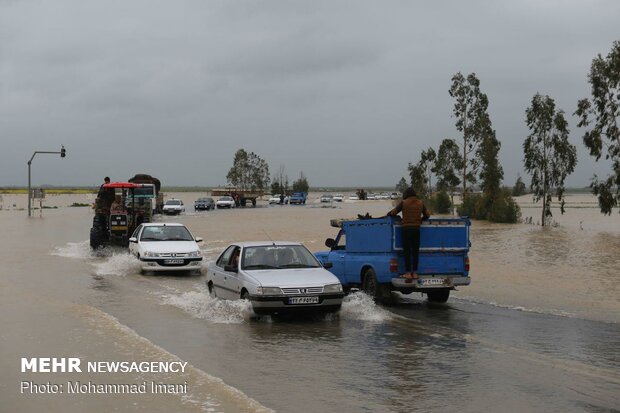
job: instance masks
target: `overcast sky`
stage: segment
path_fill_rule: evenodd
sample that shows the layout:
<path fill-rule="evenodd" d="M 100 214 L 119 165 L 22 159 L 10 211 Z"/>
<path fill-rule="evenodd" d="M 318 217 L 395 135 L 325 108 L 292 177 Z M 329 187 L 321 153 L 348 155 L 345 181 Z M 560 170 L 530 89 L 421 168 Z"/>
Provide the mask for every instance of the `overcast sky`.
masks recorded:
<path fill-rule="evenodd" d="M 407 173 L 407 163 L 418 161 L 422 149 L 437 147 L 443 138 L 459 138 L 452 115 L 453 102 L 448 93 L 453 73 L 476 73 L 488 98 L 491 118 L 502 145 L 500 156 L 507 185 L 513 185 L 518 173 L 524 177 L 522 143 L 528 133 L 524 112 L 536 92 L 550 95 L 568 115 L 572 142 L 578 149 L 578 168 L 567 181 L 568 186 L 586 186 L 594 173 L 606 175 L 610 165 L 596 162 L 586 152 L 573 114 L 578 99 L 590 96 L 587 78 L 591 61 L 599 53 L 607 55 L 614 40 L 620 40 L 620 0 L 548 1 L 388 1 L 332 0 L 279 1 L 179 0 L 169 1 L 0 0 L 0 185 L 27 185 L 27 161 L 35 150 L 58 150 L 63 143 L 69 155 L 61 160 L 57 155 L 37 155 L 33 163 L 33 185 L 99 185 L 105 175 L 122 181 L 139 172 L 158 176 L 164 185 L 223 185 L 237 148 L 256 152 L 268 162 L 273 173 L 283 164 L 291 181 L 303 171 L 313 186 L 392 186 Z"/>

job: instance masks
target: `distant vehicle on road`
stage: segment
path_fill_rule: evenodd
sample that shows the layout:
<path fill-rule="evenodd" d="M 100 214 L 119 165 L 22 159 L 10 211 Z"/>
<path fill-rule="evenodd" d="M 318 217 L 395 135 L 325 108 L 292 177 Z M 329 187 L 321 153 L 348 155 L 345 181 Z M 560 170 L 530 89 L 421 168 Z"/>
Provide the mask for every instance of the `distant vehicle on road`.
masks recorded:
<path fill-rule="evenodd" d="M 328 203 L 333 201 L 333 195 L 329 194 L 325 194 L 320 197 L 320 202 Z"/>
<path fill-rule="evenodd" d="M 350 200 L 359 200 L 359 196 L 356 194 L 352 194 L 347 198 Z"/>
<path fill-rule="evenodd" d="M 131 183 L 142 184 L 152 184 L 154 187 L 154 194 L 148 197 L 148 191 L 145 189 L 140 191 L 136 191 L 135 196 L 141 196 L 147 198 L 152 197 L 152 206 L 154 213 L 161 214 L 163 209 L 164 201 L 164 194 L 160 191 L 161 187 L 161 183 L 159 179 L 147 174 L 136 174 L 127 181 Z"/>
<path fill-rule="evenodd" d="M 397 192 L 392 192 L 390 195 L 390 199 L 395 200 L 395 199 L 399 199 L 401 196 L 401 194 Z"/>
<path fill-rule="evenodd" d="M 333 201 L 338 202 L 343 202 L 344 199 L 344 195 L 340 194 L 337 194 L 333 196 Z"/>
<path fill-rule="evenodd" d="M 236 204 L 234 199 L 230 196 L 222 196 L 216 203 L 216 205 L 217 209 L 228 208 L 230 209 L 235 208 Z"/>
<path fill-rule="evenodd" d="M 210 210 L 215 209 L 215 202 L 213 198 L 207 197 L 197 199 L 194 203 L 194 210 Z"/>
<path fill-rule="evenodd" d="M 282 197 L 281 195 L 273 195 L 273 196 L 269 198 L 269 204 L 289 204 L 289 197 L 287 196 Z"/>
<path fill-rule="evenodd" d="M 344 293 L 338 278 L 325 269 L 321 264 L 302 244 L 281 241 L 235 243 L 226 248 L 216 261 L 209 264 L 206 281 L 211 296 L 232 300 L 245 299 L 249 300 L 256 314 L 281 314 L 300 310 L 325 313 L 340 311 Z"/>
<path fill-rule="evenodd" d="M 258 199 L 264 195 L 263 191 L 259 190 L 242 189 L 233 187 L 220 187 L 211 189 L 211 195 L 219 197 L 230 196 L 235 200 L 235 206 L 240 207 L 244 207 L 250 202 L 254 208 L 255 207 Z"/>
<path fill-rule="evenodd" d="M 162 212 L 166 215 L 178 215 L 182 212 L 185 212 L 185 207 L 182 200 L 178 199 L 168 199 L 164 204 Z"/>
<path fill-rule="evenodd" d="M 307 192 L 293 192 L 290 198 L 289 203 L 292 204 L 297 204 L 301 205 L 306 203 L 307 196 Z"/>
<path fill-rule="evenodd" d="M 130 253 L 137 257 L 141 263 L 141 270 L 146 272 L 155 271 L 200 271 L 202 259 L 202 255 L 197 243 L 202 242 L 202 238 L 193 236 L 184 225 L 176 223 L 144 223 L 137 227 L 129 240 L 129 247 Z"/>

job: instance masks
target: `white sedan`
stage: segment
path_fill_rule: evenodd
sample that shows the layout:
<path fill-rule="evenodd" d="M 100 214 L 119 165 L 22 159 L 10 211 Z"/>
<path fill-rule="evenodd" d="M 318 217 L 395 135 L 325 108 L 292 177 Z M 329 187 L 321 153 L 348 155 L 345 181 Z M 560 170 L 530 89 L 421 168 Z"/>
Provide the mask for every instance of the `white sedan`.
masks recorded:
<path fill-rule="evenodd" d="M 182 200 L 176 199 L 170 199 L 165 202 L 165 203 L 162 210 L 163 214 L 172 215 L 177 215 L 181 213 L 181 212 L 185 212 L 185 207 Z"/>
<path fill-rule="evenodd" d="M 212 296 L 230 300 L 247 299 L 251 302 L 255 314 L 279 314 L 299 310 L 311 311 L 325 313 L 336 312 L 340 309 L 344 295 L 342 286 L 337 277 L 325 269 L 312 253 L 299 243 L 276 241 L 265 241 L 263 242 L 245 242 L 232 244 L 222 253 L 216 261 L 209 264 L 206 281 L 209 292 Z"/>
<path fill-rule="evenodd" d="M 216 207 L 217 209 L 226 208 L 235 208 L 236 204 L 234 199 L 230 196 L 222 196 L 216 203 Z"/>
<path fill-rule="evenodd" d="M 141 261 L 141 271 L 200 271 L 202 263 L 202 255 L 197 243 L 202 242 L 202 238 L 193 236 L 189 230 L 182 224 L 174 223 L 144 223 L 137 227 L 129 240 L 129 251 Z"/>
<path fill-rule="evenodd" d="M 270 205 L 277 204 L 288 204 L 289 202 L 289 198 L 288 196 L 274 195 L 268 199 L 270 200 L 268 201 Z"/>

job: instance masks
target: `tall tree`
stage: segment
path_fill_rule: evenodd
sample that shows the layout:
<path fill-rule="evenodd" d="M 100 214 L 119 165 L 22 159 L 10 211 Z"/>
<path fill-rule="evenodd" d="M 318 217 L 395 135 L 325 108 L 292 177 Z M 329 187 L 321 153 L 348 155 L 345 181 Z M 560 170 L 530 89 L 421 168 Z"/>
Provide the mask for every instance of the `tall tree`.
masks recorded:
<path fill-rule="evenodd" d="M 577 162 L 576 147 L 568 142 L 569 130 L 562 109 L 556 111 L 554 100 L 548 96 L 543 96 L 537 93 L 532 99 L 531 106 L 526 109 L 526 123 L 531 132 L 524 142 L 524 159 L 526 171 L 532 176 L 531 187 L 536 202 L 542 199 L 543 203 L 541 223 L 544 227 L 547 217 L 552 217 L 550 207 L 553 189 L 561 203 L 561 213 L 564 213 L 564 202 L 563 195 L 565 178 L 574 171 Z"/>
<path fill-rule="evenodd" d="M 268 187 L 270 181 L 268 164 L 259 156 L 253 152 L 249 153 L 243 149 L 239 149 L 235 154 L 232 166 L 227 175 L 228 182 L 241 190 L 263 190 Z"/>
<path fill-rule="evenodd" d="M 521 177 L 519 175 L 512 190 L 512 195 L 513 197 L 517 197 L 526 194 L 526 186 Z"/>
<path fill-rule="evenodd" d="M 409 171 L 411 182 L 411 186 L 416 192 L 419 198 L 427 198 L 427 178 L 425 173 L 425 169 L 419 164 L 421 163 L 413 164 L 409 163 L 408 169 Z"/>
<path fill-rule="evenodd" d="M 408 186 L 409 186 L 405 178 L 403 177 L 402 176 L 400 180 L 397 184 L 395 188 L 397 192 L 404 193 Z"/>
<path fill-rule="evenodd" d="M 432 189 L 432 179 L 434 163 L 436 158 L 436 154 L 435 150 L 431 147 L 421 153 L 420 166 L 424 170 L 427 184 L 427 191 L 426 191 L 429 196 L 432 195 L 433 190 Z"/>
<path fill-rule="evenodd" d="M 491 129 L 489 120 L 489 124 L 478 149 L 478 156 L 480 160 L 480 187 L 489 200 L 493 200 L 500 193 L 501 185 L 503 178 L 503 169 L 499 163 L 498 155 L 502 144 L 497 140 L 495 131 Z"/>
<path fill-rule="evenodd" d="M 271 185 L 272 193 L 273 195 L 286 194 L 289 192 L 289 182 L 288 177 L 285 172 L 285 168 L 284 165 L 280 165 L 279 169 L 275 176 Z"/>
<path fill-rule="evenodd" d="M 609 54 L 604 58 L 599 54 L 592 62 L 588 78 L 591 86 L 592 101 L 586 98 L 580 100 L 575 114 L 579 116 L 580 120 L 577 126 L 587 128 L 593 122 L 592 129 L 586 131 L 582 140 L 592 156 L 598 161 L 605 152 L 605 160 L 611 160 L 612 172 L 606 178 L 601 180 L 595 175 L 591 185 L 594 194 L 598 196 L 599 206 L 603 214 L 611 214 L 613 207 L 620 205 L 620 129 L 617 121 L 620 116 L 620 41 L 615 41 Z"/>
<path fill-rule="evenodd" d="M 301 173 L 300 171 L 300 178 L 297 180 L 293 182 L 292 188 L 293 192 L 309 192 L 309 184 L 307 179 L 302 171 Z"/>
<path fill-rule="evenodd" d="M 284 192 L 280 185 L 279 181 L 275 181 L 275 179 L 271 184 L 271 194 L 274 195 L 278 195 Z"/>
<path fill-rule="evenodd" d="M 436 157 L 436 153 L 433 148 L 428 148 L 426 151 L 422 151 L 420 159 L 417 164 L 409 164 L 408 168 L 411 180 L 411 185 L 417 193 L 419 197 L 424 198 L 430 197 L 432 193 L 432 187 L 431 182 L 434 164 Z"/>
<path fill-rule="evenodd" d="M 461 182 L 457 172 L 462 169 L 462 158 L 460 154 L 460 150 L 457 142 L 452 139 L 444 139 L 440 144 L 434 166 L 433 171 L 437 178 L 437 189 L 440 191 L 444 190 L 452 193 Z"/>
<path fill-rule="evenodd" d="M 463 196 L 465 196 L 467 189 L 467 183 L 476 183 L 476 171 L 479 163 L 476 154 L 477 148 L 485 135 L 489 117 L 487 113 L 488 105 L 488 98 L 480 89 L 480 82 L 474 73 L 469 74 L 466 78 L 459 72 L 452 77 L 452 85 L 449 91 L 450 96 L 455 99 L 453 113 L 456 118 L 456 127 L 458 131 L 462 133 L 462 172 L 461 177 L 463 188 Z"/>

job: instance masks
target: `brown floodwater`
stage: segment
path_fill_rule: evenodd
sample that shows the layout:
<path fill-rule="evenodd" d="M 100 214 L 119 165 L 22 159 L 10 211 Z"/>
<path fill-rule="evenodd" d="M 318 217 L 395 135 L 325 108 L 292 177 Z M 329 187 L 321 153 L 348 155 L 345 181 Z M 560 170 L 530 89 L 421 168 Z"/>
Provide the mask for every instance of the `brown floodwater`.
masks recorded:
<path fill-rule="evenodd" d="M 602 216 L 588 195 L 569 197 L 569 210 L 563 217 L 554 210 L 556 227 L 542 228 L 531 224 L 505 225 L 474 221 L 471 230 L 471 286 L 460 288 L 445 305 L 428 305 L 420 295 L 401 296 L 401 303 L 391 308 L 379 307 L 361 292 L 347 297 L 339 316 L 310 319 L 251 318 L 247 302 L 226 302 L 208 297 L 202 276 L 140 275 L 136 260 L 123 250 L 111 248 L 93 255 L 87 243 L 92 214 L 91 209 L 67 207 L 74 202 L 91 202 L 90 196 L 59 196 L 46 198 L 46 205 L 59 207 L 25 216 L 23 197 L 4 195 L 1 214 L 0 257 L 0 369 L 0 412 L 61 411 L 291 411 L 324 412 L 394 411 L 612 411 L 620 407 L 620 299 L 620 214 Z M 314 193 L 306 206 L 265 206 L 233 210 L 194 212 L 190 206 L 200 194 L 178 193 L 189 209 L 183 216 L 161 218 L 182 223 L 205 240 L 201 247 L 208 260 L 216 257 L 231 241 L 281 239 L 304 242 L 312 251 L 322 251 L 324 239 L 335 234 L 328 220 L 367 212 L 378 217 L 391 209 L 390 201 L 358 201 L 322 206 Z M 20 373 L 20 357 L 79 357 L 83 360 L 186 361 L 192 367 L 182 374 L 164 377 L 159 373 Z M 61 382 L 71 380 L 119 383 L 147 380 L 188 382 L 187 395 L 20 395 L 19 385 L 22 380 Z M 526 196 L 520 199 L 523 215 L 537 218 L 541 211 Z"/>

